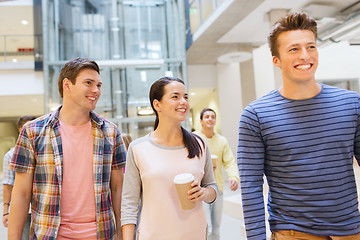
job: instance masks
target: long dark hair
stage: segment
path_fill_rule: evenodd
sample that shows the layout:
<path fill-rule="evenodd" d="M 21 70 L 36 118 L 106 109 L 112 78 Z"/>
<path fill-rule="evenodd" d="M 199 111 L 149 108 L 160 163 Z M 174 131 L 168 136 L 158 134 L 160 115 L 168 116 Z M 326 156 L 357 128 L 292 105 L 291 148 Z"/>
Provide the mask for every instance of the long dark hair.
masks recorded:
<path fill-rule="evenodd" d="M 184 85 L 185 85 L 183 81 L 181 79 L 177 78 L 167 77 L 163 77 L 153 83 L 150 89 L 149 96 L 151 106 L 156 116 L 155 122 L 154 125 L 154 130 L 156 130 L 159 124 L 159 121 L 158 114 L 154 107 L 153 102 L 156 98 L 160 102 L 164 94 L 164 89 L 166 85 L 174 81 L 179 82 Z M 198 136 L 188 131 L 182 127 L 181 127 L 183 138 L 184 144 L 188 151 L 189 152 L 188 157 L 190 158 L 194 158 L 195 156 L 199 157 L 202 155 L 203 151 L 201 146 L 198 140 L 198 138 L 203 145 L 204 147 L 204 143 L 202 139 Z"/>

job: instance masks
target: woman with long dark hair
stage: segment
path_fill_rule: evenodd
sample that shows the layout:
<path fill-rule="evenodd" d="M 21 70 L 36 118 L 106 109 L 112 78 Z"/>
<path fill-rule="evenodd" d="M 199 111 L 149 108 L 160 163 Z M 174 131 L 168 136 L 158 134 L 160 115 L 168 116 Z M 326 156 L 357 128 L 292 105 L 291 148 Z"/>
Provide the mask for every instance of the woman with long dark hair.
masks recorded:
<path fill-rule="evenodd" d="M 151 105 L 156 115 L 154 130 L 149 134 L 132 142 L 129 147 L 124 183 L 123 187 L 121 220 L 123 227 L 123 240 L 134 240 L 135 225 L 139 222 L 137 229 L 137 239 L 144 240 L 205 240 L 207 236 L 207 224 L 202 202 L 212 203 L 216 197 L 216 185 L 213 174 L 210 153 L 208 148 L 203 140 L 182 127 L 181 122 L 186 120 L 189 110 L 188 95 L 183 81 L 177 78 L 163 77 L 152 84 L 149 94 Z M 195 178 L 188 193 L 188 199 L 195 203 L 195 208 L 188 210 L 182 210 L 173 180 L 176 175 L 182 173 L 191 173 Z M 142 205 L 140 220 L 137 219 L 139 208 L 140 198 Z"/>

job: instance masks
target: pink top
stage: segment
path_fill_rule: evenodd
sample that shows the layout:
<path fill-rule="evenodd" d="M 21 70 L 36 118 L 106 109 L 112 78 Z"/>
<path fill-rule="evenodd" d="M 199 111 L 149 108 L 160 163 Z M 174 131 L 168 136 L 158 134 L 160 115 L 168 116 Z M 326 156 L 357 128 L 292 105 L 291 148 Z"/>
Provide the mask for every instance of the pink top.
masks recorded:
<path fill-rule="evenodd" d="M 205 240 L 207 224 L 203 207 L 201 202 L 197 202 L 195 208 L 188 210 L 182 210 L 173 180 L 176 175 L 182 173 L 192 173 L 196 179 L 202 179 L 201 186 L 212 186 L 216 189 L 209 152 L 206 148 L 202 157 L 190 159 L 187 157 L 188 153 L 187 149 L 183 146 L 175 147 L 168 147 L 162 146 L 152 141 L 148 135 L 131 143 L 127 157 L 127 162 L 124 182 L 122 204 L 122 225 L 136 223 L 139 200 L 142 192 L 142 207 L 138 232 L 138 236 L 140 240 Z"/>
<path fill-rule="evenodd" d="M 60 121 L 60 131 L 62 140 L 63 154 L 63 180 L 62 184 L 60 205 L 61 213 L 61 221 L 57 238 L 58 240 L 73 239 L 97 239 L 97 233 L 95 199 L 93 175 L 93 141 L 91 129 L 91 121 L 79 126 L 73 126 L 67 125 Z"/>

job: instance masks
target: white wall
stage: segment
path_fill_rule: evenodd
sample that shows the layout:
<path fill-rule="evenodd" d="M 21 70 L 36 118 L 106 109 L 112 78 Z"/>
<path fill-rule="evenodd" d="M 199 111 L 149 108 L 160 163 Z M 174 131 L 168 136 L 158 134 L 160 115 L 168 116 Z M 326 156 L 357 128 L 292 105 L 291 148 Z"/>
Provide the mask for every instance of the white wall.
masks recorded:
<path fill-rule="evenodd" d="M 222 135 L 226 137 L 228 141 L 234 156 L 236 156 L 237 143 L 238 139 L 238 127 L 239 121 L 243 107 L 242 105 L 241 88 L 240 66 L 239 63 L 226 64 L 222 64 L 218 63 L 217 66 L 218 92 L 219 90 L 219 104 L 221 112 L 221 123 Z"/>
<path fill-rule="evenodd" d="M 217 87 L 217 70 L 215 65 L 189 65 L 187 66 L 188 76 L 188 87 L 189 89 L 194 88 L 213 88 Z"/>
<path fill-rule="evenodd" d="M 7 95 L 19 95 L 40 94 L 44 94 L 43 72 L 36 72 L 32 70 L 21 70 L 0 70 L 0 96 Z"/>
<path fill-rule="evenodd" d="M 213 108 L 217 113 L 217 120 L 216 131 L 220 133 L 226 137 L 235 157 L 236 153 L 238 134 L 238 125 L 243 107 L 242 102 L 241 90 L 240 63 L 234 63 L 232 64 L 202 65 L 188 65 L 188 80 L 189 92 L 193 89 L 203 89 L 202 96 L 194 101 L 193 102 L 194 97 L 190 96 L 190 104 L 193 111 L 193 118 L 194 126 L 196 130 L 200 129 L 199 118 L 200 111 L 205 107 Z"/>
<path fill-rule="evenodd" d="M 190 96 L 190 104 L 192 111 L 192 127 L 196 130 L 201 130 L 200 117 L 200 112 L 205 108 L 212 108 L 216 113 L 220 114 L 218 95 L 217 82 L 217 72 L 216 65 L 190 65 L 187 67 L 188 73 L 188 80 L 189 92 L 196 92 L 196 96 Z M 216 126 L 214 131 L 221 132 L 221 119 L 218 117 Z"/>
<path fill-rule="evenodd" d="M 259 97 L 263 96 L 272 90 L 275 89 L 276 83 L 274 71 L 274 67 L 272 61 L 272 57 L 269 49 L 267 45 L 266 44 L 254 50 L 253 51 L 253 56 L 254 76 L 255 80 L 256 98 L 261 98 Z"/>
<path fill-rule="evenodd" d="M 0 118 L 11 119 L 15 119 L 22 115 L 32 115 L 39 116 L 44 114 L 44 87 L 43 72 L 35 72 L 34 70 L 24 69 L 18 69 L 14 70 L 0 70 Z"/>
<path fill-rule="evenodd" d="M 349 44 L 345 42 L 342 42 L 337 44 L 333 44 L 319 49 L 319 65 L 315 76 L 317 80 L 346 79 L 353 78 L 360 79 L 360 46 L 349 46 Z"/>

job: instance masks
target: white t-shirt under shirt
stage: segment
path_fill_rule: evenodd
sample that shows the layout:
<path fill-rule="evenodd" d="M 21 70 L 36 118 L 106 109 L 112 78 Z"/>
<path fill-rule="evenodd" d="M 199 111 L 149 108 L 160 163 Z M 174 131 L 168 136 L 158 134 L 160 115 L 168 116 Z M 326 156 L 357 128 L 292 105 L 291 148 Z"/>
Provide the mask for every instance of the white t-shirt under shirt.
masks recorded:
<path fill-rule="evenodd" d="M 123 188 L 121 221 L 122 225 L 129 224 L 136 224 L 138 211 L 140 200 L 142 194 L 142 206 L 138 234 L 140 240 L 205 240 L 207 224 L 203 207 L 201 202 L 197 202 L 195 207 L 191 210 L 183 210 L 180 205 L 173 179 L 178 174 L 188 172 L 193 174 L 196 179 L 201 179 L 201 187 L 212 186 L 216 191 L 216 185 L 213 174 L 211 162 L 210 153 L 207 146 L 200 158 L 196 157 L 191 159 L 187 158 L 188 152 L 185 146 L 171 147 L 166 147 L 158 144 L 150 139 L 149 135 L 132 142 L 129 147 Z"/>
<path fill-rule="evenodd" d="M 62 141 L 63 157 L 63 175 L 60 206 L 61 216 L 61 220 L 57 240 L 74 239 L 97 239 L 96 213 L 93 174 L 93 141 L 90 121 L 80 126 L 73 126 L 67 125 L 60 121 L 60 132 Z"/>

